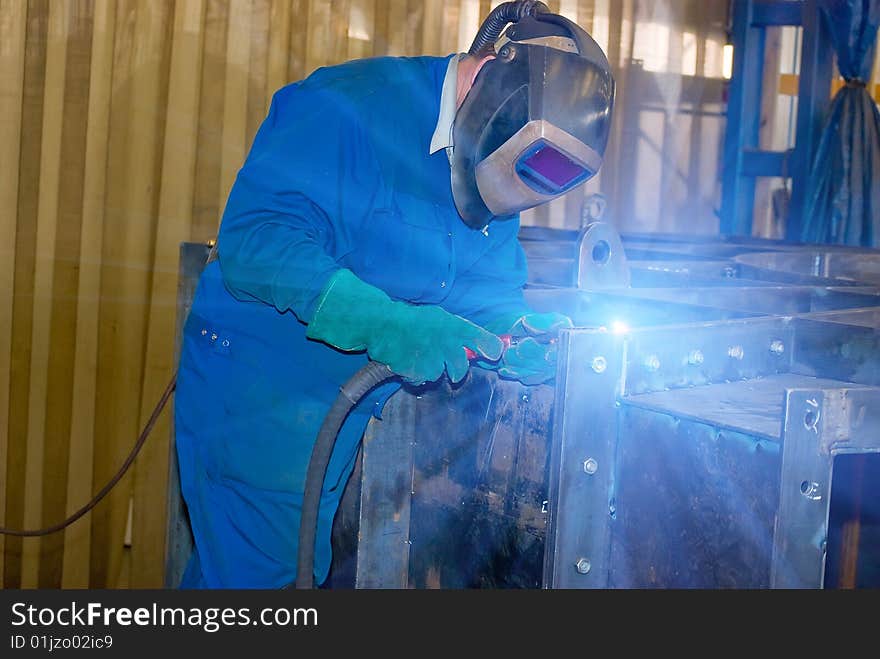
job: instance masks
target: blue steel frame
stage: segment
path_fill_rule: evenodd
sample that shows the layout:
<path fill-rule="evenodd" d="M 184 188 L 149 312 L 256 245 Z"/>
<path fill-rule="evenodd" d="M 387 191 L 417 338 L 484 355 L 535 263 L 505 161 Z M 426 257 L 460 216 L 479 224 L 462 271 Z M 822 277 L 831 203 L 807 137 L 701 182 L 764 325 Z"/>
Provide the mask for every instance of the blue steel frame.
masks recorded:
<path fill-rule="evenodd" d="M 833 71 L 833 49 L 816 0 L 733 0 L 732 40 L 734 48 L 733 72 L 730 84 L 723 161 L 721 215 L 721 233 L 728 235 L 751 235 L 754 210 L 755 180 L 758 176 L 792 178 L 792 196 L 786 223 L 786 239 L 796 242 L 799 238 L 811 164 L 821 132 L 822 125 L 830 100 L 830 88 Z M 764 56 L 767 27 L 798 26 L 803 27 L 795 149 L 783 152 L 760 150 L 759 143 Z"/>

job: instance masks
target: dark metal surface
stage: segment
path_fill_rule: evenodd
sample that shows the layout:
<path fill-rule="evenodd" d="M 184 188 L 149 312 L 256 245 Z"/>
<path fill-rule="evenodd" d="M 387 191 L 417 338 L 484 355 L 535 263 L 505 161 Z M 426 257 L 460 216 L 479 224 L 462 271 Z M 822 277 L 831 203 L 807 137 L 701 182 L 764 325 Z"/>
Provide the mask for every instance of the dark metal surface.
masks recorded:
<path fill-rule="evenodd" d="M 880 329 L 834 322 L 835 314 L 820 314 L 818 319 L 807 317 L 798 318 L 792 321 L 795 328 L 792 370 L 798 373 L 841 380 L 861 384 L 880 385 Z"/>
<path fill-rule="evenodd" d="M 621 408 L 615 482 L 609 588 L 720 588 L 767 587 L 770 582 L 770 559 L 773 537 L 773 523 L 779 484 L 779 444 L 748 435 L 721 429 L 709 423 L 690 420 L 629 405 L 626 400 Z"/>
<path fill-rule="evenodd" d="M 627 404 L 671 415 L 675 417 L 701 421 L 718 428 L 731 430 L 777 442 L 781 441 L 783 413 L 787 389 L 808 388 L 832 388 L 852 385 L 834 380 L 827 380 L 788 373 L 739 381 L 629 396 L 625 399 Z"/>
<path fill-rule="evenodd" d="M 500 380 L 494 373 L 474 368 L 465 383 L 453 388 L 447 384 L 396 393 L 387 405 L 381 421 L 372 420 L 365 437 L 356 587 L 363 588 L 540 588 L 547 512 L 546 505 L 547 462 L 553 390 L 550 386 L 526 387 L 511 381 Z"/>
<path fill-rule="evenodd" d="M 408 572 L 410 545 L 411 496 L 413 472 L 413 446 L 417 436 L 416 407 L 412 398 L 406 395 L 394 394 L 385 405 L 382 422 L 372 418 L 365 433 L 362 451 L 362 478 L 360 487 L 361 499 L 359 514 L 359 541 L 356 547 L 356 588 L 404 588 L 408 586 Z"/>
<path fill-rule="evenodd" d="M 545 386 L 528 388 L 513 382 L 500 380 L 491 372 L 473 370 L 471 380 L 463 387 L 435 389 L 416 401 L 420 428 L 455 428 L 455 432 L 441 432 L 431 435 L 423 434 L 415 441 L 414 452 L 410 585 L 419 588 L 536 588 L 540 586 L 546 523 L 546 476 L 553 389 Z"/>
<path fill-rule="evenodd" d="M 831 249 L 813 250 L 745 254 L 735 257 L 736 262 L 763 278 L 786 275 L 804 280 L 812 279 L 822 283 L 842 285 L 858 284 L 875 285 L 880 284 L 880 254 L 861 250 Z"/>

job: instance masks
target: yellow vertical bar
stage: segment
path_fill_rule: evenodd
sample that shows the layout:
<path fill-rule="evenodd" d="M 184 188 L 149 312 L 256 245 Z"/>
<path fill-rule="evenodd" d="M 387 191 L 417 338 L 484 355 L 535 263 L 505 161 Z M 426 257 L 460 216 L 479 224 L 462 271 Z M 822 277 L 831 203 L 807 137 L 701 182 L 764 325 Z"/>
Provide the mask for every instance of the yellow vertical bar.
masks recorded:
<path fill-rule="evenodd" d="M 42 521 L 42 482 L 45 435 L 46 396 L 48 381 L 48 369 L 56 227 L 58 212 L 58 195 L 61 170 L 60 156 L 64 98 L 65 61 L 70 4 L 57 0 L 49 4 L 47 48 L 38 208 L 30 372 L 27 447 L 25 466 L 24 524 L 29 528 L 39 527 Z M 22 588 L 36 587 L 38 579 L 40 538 L 26 538 L 22 545 Z"/>
<path fill-rule="evenodd" d="M 290 41 L 291 7 L 289 0 L 273 0 L 271 8 L 271 15 L 269 27 L 269 40 L 267 70 L 267 82 L 264 108 L 267 115 L 270 106 L 273 94 L 279 89 L 290 81 L 288 78 Z"/>
<path fill-rule="evenodd" d="M 0 146 L 0 172 L 5 172 L 0 178 L 0 383 L 0 434 L 0 526 L 5 524 L 6 499 L 9 408 L 9 384 L 11 365 L 13 291 L 14 281 L 14 252 L 18 207 L 19 158 L 20 152 L 26 22 L 26 4 L 18 0 L 0 0 Z M 5 536 L 0 536 L 0 587 L 4 581 L 4 562 Z"/>
<path fill-rule="evenodd" d="M 401 56 L 406 55 L 407 7 L 407 0 L 387 0 L 388 8 L 388 31 L 387 35 L 388 43 L 388 54 L 394 56 Z"/>
<path fill-rule="evenodd" d="M 371 56 L 373 51 L 374 29 L 376 10 L 376 0 L 351 0 L 350 14 L 348 22 L 348 48 L 347 57 L 352 60 Z"/>
<path fill-rule="evenodd" d="M 424 18 L 422 24 L 422 52 L 426 55 L 441 56 L 450 54 L 443 52 L 442 47 L 442 28 L 443 6 L 442 0 L 424 0 Z"/>
<path fill-rule="evenodd" d="M 481 22 L 481 18 L 479 15 L 479 0 L 460 0 L 460 10 L 458 20 L 458 52 L 467 52 L 472 44 Z"/>
<path fill-rule="evenodd" d="M 140 427 L 144 426 L 174 370 L 176 306 L 168 302 L 176 299 L 180 243 L 189 239 L 192 222 L 202 56 L 204 40 L 204 0 L 189 0 L 175 5 L 166 125 L 162 165 L 157 232 L 152 270 L 153 274 L 148 322 L 144 380 L 140 411 Z M 162 498 L 157 501 L 156 492 L 167 493 L 170 443 L 170 405 L 137 460 L 135 467 L 130 588 L 157 588 L 163 585 L 167 509 Z"/>
<path fill-rule="evenodd" d="M 306 57 L 305 76 L 310 75 L 315 69 L 327 64 L 330 58 L 331 50 L 331 29 L 330 22 L 331 0 L 308 0 L 308 10 L 305 14 L 308 20 L 308 27 L 306 39 Z"/>
<path fill-rule="evenodd" d="M 162 105 L 167 70 L 163 65 L 163 53 L 168 39 L 169 6 L 148 0 L 139 0 L 137 7 L 134 68 L 132 75 L 133 90 L 131 112 L 133 133 L 130 132 L 126 184 L 126 212 L 132 220 L 127 224 L 124 238 L 125 260 L 125 297 L 135 303 L 120 308 L 120 317 L 125 319 L 123 325 L 132 338 L 116 344 L 122 368 L 127 368 L 130 378 L 125 384 L 123 409 L 131 415 L 121 420 L 116 437 L 118 454 L 125 453 L 142 427 L 137 421 L 143 387 L 147 321 L 150 307 L 151 256 L 154 251 L 159 183 L 159 166 L 162 156 L 160 141 L 165 109 Z M 125 525 L 115 530 L 120 535 L 112 536 L 111 556 L 112 580 L 121 570 L 123 542 Z M 117 516 L 127 521 L 131 499 L 123 500 L 121 496 L 117 499 Z"/>
<path fill-rule="evenodd" d="M 129 356 L 124 354 L 124 349 L 135 350 L 137 326 L 131 327 L 123 308 L 134 303 L 130 285 L 131 276 L 125 269 L 143 267 L 132 262 L 125 245 L 125 237 L 134 218 L 128 199 L 128 168 L 130 143 L 135 137 L 137 129 L 133 120 L 134 81 L 138 26 L 136 0 L 114 0 L 111 78 L 103 207 L 102 246 L 99 264 L 97 365 L 92 448 L 92 491 L 97 491 L 114 473 L 122 459 L 121 436 L 128 418 L 135 427 L 137 410 L 130 408 L 127 393 L 133 385 Z M 127 476 L 92 512 L 90 521 L 89 570 L 90 587 L 105 588 L 116 580 L 115 570 L 119 564 L 118 536 L 125 523 L 130 490 L 130 480 Z"/>
<path fill-rule="evenodd" d="M 95 8 L 90 70 L 88 120 L 86 135 L 82 222 L 80 250 L 73 386 L 73 396 L 67 490 L 67 515 L 72 514 L 91 497 L 94 447 L 95 404 L 98 350 L 98 329 L 105 190 L 113 55 L 115 0 L 95 0 Z M 62 588 L 88 588 L 89 582 L 91 512 L 65 531 Z"/>
<path fill-rule="evenodd" d="M 578 22 L 578 0 L 560 0 L 559 4 L 558 13 L 568 19 L 576 23 Z"/>
<path fill-rule="evenodd" d="M 245 154 L 248 151 L 259 128 L 266 116 L 267 79 L 268 73 L 269 49 L 271 30 L 270 24 L 272 8 L 270 0 L 251 0 L 251 8 L 250 33 L 248 37 L 249 52 L 248 59 L 247 86 L 248 84 L 247 99 L 245 144 Z"/>
<path fill-rule="evenodd" d="M 223 128 L 223 113 L 226 67 L 226 44 L 228 29 L 228 3 L 223 0 L 207 0 L 203 32 L 203 56 L 200 91 L 195 195 L 193 214 L 192 239 L 202 241 L 215 239 L 222 211 L 220 206 L 221 139 Z"/>
<path fill-rule="evenodd" d="M 442 3 L 442 11 L 441 46 L 443 53 L 448 54 L 461 52 L 458 46 L 459 17 L 461 12 L 460 5 L 460 0 L 449 0 Z"/>
<path fill-rule="evenodd" d="M 333 0 L 331 6 L 331 41 L 330 64 L 338 64 L 348 60 L 349 23 L 351 16 L 351 0 Z"/>
<path fill-rule="evenodd" d="M 170 15 L 168 4 L 141 0 L 117 6 L 117 68 L 114 72 L 114 94 L 112 111 L 106 211 L 99 345 L 98 408 L 94 478 L 99 486 L 115 473 L 139 431 L 138 423 L 141 395 L 153 245 L 159 189 L 158 170 L 161 151 L 164 56 Z M 123 565 L 123 544 L 133 484 L 128 475 L 101 505 L 93 518 L 91 568 L 95 587 L 113 587 L 118 583 Z"/>
<path fill-rule="evenodd" d="M 250 43 L 252 8 L 250 0 L 239 0 L 230 4 L 226 56 L 226 81 L 223 111 L 223 124 L 221 144 L 221 162 L 219 207 L 222 211 L 236 175 L 243 162 L 246 150 L 247 131 L 248 83 L 250 59 Z"/>

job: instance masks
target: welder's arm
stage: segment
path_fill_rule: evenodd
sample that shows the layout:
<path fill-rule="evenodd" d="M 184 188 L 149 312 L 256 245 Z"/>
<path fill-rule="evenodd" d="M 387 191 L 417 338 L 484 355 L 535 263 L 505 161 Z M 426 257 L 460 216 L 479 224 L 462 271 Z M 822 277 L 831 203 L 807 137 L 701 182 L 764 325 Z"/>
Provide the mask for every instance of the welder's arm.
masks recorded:
<path fill-rule="evenodd" d="M 467 374 L 469 367 L 466 349 L 473 351 L 479 358 L 496 360 L 501 356 L 503 345 L 499 337 L 471 322 L 448 312 L 436 305 L 415 305 L 393 300 L 381 290 L 363 281 L 347 269 L 341 269 L 332 276 L 319 297 L 314 314 L 307 330 L 307 336 L 346 351 L 365 350 L 372 359 L 386 364 L 392 371 L 412 383 L 418 384 L 438 380 L 446 371 L 451 381 L 458 382 Z"/>
<path fill-rule="evenodd" d="M 347 116 L 344 106 L 318 93 L 302 91 L 294 86 L 280 90 L 275 96 L 268 115 L 259 129 L 247 159 L 237 176 L 226 205 L 218 240 L 219 262 L 227 288 L 239 299 L 261 301 L 283 311 L 292 310 L 303 323 L 311 319 L 318 296 L 339 267 L 333 256 L 369 214 L 368 204 L 373 192 L 381 185 L 381 177 L 372 152 L 356 118 Z"/>
<path fill-rule="evenodd" d="M 560 329 L 571 327 L 573 322 L 565 315 L 558 313 L 537 313 L 528 307 L 522 294 L 527 277 L 527 266 L 525 254 L 518 240 L 519 223 L 516 219 L 490 224 L 489 233 L 494 243 L 489 251 L 465 273 L 461 274 L 456 283 L 457 297 L 449 301 L 457 308 L 464 308 L 462 315 L 476 322 L 495 334 L 508 334 L 515 338 L 513 345 L 505 351 L 501 361 L 495 364 L 480 362 L 481 366 L 497 369 L 500 376 L 517 380 L 530 385 L 546 382 L 556 375 L 556 335 Z"/>

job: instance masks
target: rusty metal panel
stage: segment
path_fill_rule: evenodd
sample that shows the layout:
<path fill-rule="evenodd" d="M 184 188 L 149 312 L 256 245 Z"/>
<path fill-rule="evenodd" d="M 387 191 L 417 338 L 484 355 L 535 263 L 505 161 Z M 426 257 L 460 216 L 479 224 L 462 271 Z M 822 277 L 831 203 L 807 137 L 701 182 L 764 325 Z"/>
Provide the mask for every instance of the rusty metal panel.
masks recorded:
<path fill-rule="evenodd" d="M 609 588 L 753 588 L 769 586 L 774 516 L 779 494 L 780 447 L 777 442 L 666 413 L 623 404 L 621 413 L 615 490 L 611 499 L 613 507 Z"/>
<path fill-rule="evenodd" d="M 475 369 L 466 383 L 459 387 L 445 386 L 426 391 L 414 402 L 419 427 L 437 429 L 436 433 L 422 432 L 414 439 L 409 584 L 417 588 L 536 588 L 540 586 L 546 523 L 546 488 L 550 419 L 554 392 L 550 386 L 527 387 L 497 378 L 494 373 Z"/>
<path fill-rule="evenodd" d="M 794 335 L 792 370 L 799 373 L 870 385 L 880 385 L 880 328 L 851 325 L 834 322 L 834 315 L 822 315 L 798 318 L 793 321 Z M 862 314 L 864 320 L 869 320 L 872 316 Z M 847 316 L 852 319 L 851 313 L 847 312 Z M 823 320 L 815 320 L 821 316 Z"/>
<path fill-rule="evenodd" d="M 360 484 L 359 539 L 356 548 L 356 588 L 405 588 L 409 586 L 408 573 L 410 546 L 411 496 L 413 472 L 413 447 L 419 430 L 415 397 L 399 391 L 386 402 L 382 421 L 371 419 L 363 441 L 362 475 Z"/>

